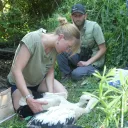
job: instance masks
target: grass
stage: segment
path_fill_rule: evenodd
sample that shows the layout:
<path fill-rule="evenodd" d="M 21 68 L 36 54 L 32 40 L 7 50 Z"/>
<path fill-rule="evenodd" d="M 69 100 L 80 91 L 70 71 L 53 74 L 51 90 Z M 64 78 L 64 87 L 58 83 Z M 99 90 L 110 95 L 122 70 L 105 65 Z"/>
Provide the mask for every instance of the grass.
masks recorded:
<path fill-rule="evenodd" d="M 19 119 L 19 117 L 17 115 L 11 119 L 7 121 L 6 121 L 0 125 L 0 128 L 25 128 L 26 126 L 26 121 Z"/>
<path fill-rule="evenodd" d="M 68 100 L 72 102 L 78 102 L 79 98 L 82 94 L 82 93 L 86 91 L 86 92 L 95 93 L 95 90 L 98 89 L 98 80 L 93 77 L 88 77 L 90 78 L 86 78 L 86 82 L 85 80 L 83 84 L 83 81 L 76 82 L 72 83 L 74 82 L 71 83 L 70 81 L 67 85 L 68 87 L 69 95 Z M 99 116 L 100 117 L 104 116 L 100 111 L 95 108 L 88 114 L 80 116 L 82 117 L 78 120 L 77 120 L 76 124 L 85 128 L 99 128 L 100 124 L 101 126 L 101 121 L 99 120 Z"/>
<path fill-rule="evenodd" d="M 83 81 L 73 82 L 70 80 L 65 83 L 63 83 L 67 89 L 69 93 L 68 98 L 69 101 L 74 102 L 74 103 L 79 101 L 79 99 L 82 94 L 82 92 L 88 91 L 87 92 L 95 93 L 98 88 L 99 88 L 98 85 L 98 81 L 97 79 L 93 77 L 88 77 L 90 78 L 86 78 L 86 82 L 85 79 L 83 84 Z M 82 126 L 84 128 L 100 128 L 101 125 L 105 117 L 105 114 L 101 111 L 95 107 L 89 114 L 83 115 L 81 117 L 78 121 L 77 119 L 76 125 Z M 16 115 L 14 118 L 8 121 L 7 121 L 0 125 L 0 128 L 25 128 L 26 126 L 26 121 L 19 119 Z M 115 128 L 114 124 L 115 123 L 111 122 L 109 127 L 107 128 Z M 126 122 L 128 119 L 128 117 L 126 115 L 128 115 L 128 113 L 125 114 L 126 118 L 125 116 L 125 123 L 128 123 L 128 122 Z M 99 103 L 98 106 L 100 105 Z M 128 128 L 128 127 L 124 127 L 127 128 Z"/>

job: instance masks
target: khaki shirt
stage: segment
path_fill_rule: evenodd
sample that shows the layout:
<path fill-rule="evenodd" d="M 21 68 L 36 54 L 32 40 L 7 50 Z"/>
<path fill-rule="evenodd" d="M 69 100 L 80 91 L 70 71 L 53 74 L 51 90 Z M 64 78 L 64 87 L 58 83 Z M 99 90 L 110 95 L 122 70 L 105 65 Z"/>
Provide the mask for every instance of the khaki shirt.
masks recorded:
<path fill-rule="evenodd" d="M 45 53 L 44 48 L 41 42 L 42 38 L 42 32 L 40 28 L 39 30 L 31 32 L 27 34 L 22 38 L 21 43 L 21 44 L 19 44 L 18 48 L 17 48 L 13 62 L 12 66 L 15 62 L 15 59 L 21 47 L 21 46 L 22 43 L 26 45 L 30 53 L 31 54 L 30 59 L 27 64 L 23 71 L 23 75 L 26 82 L 27 86 L 35 86 L 39 84 L 43 79 L 47 73 L 48 71 L 54 64 L 57 54 L 56 50 L 54 49 L 48 54 Z M 10 72 L 8 76 L 8 79 L 11 84 L 15 84 L 15 80 L 13 75 L 11 71 Z"/>
<path fill-rule="evenodd" d="M 92 56 L 93 56 L 97 53 L 99 49 L 98 45 L 105 43 L 105 41 L 103 33 L 100 26 L 99 27 L 98 23 L 92 21 L 86 20 L 83 28 L 81 31 L 81 47 L 87 48 L 88 50 L 88 48 L 92 50 Z M 104 56 L 99 59 L 99 60 L 92 64 L 93 65 L 97 66 L 98 67 L 102 67 L 104 65 L 105 57 L 106 56 Z"/>

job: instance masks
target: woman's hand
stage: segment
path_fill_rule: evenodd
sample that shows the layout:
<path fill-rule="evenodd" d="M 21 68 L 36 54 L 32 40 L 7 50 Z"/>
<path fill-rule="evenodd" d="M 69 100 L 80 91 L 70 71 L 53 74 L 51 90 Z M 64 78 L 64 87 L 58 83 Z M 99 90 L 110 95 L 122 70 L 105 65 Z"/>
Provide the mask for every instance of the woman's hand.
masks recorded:
<path fill-rule="evenodd" d="M 30 99 L 29 97 L 26 101 L 28 105 L 33 112 L 34 113 L 35 113 L 39 112 L 43 110 L 43 107 L 41 106 L 48 104 L 48 102 L 46 101 L 39 101 L 30 97 Z"/>

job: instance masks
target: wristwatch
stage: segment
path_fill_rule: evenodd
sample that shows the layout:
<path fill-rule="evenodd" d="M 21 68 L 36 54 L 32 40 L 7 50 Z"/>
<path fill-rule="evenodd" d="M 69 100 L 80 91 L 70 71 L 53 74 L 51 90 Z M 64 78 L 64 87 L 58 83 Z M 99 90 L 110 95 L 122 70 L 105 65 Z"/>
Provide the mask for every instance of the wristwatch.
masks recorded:
<path fill-rule="evenodd" d="M 35 97 L 31 94 L 29 94 L 25 96 L 25 100 L 26 100 L 31 97 L 32 98 L 33 98 Z"/>

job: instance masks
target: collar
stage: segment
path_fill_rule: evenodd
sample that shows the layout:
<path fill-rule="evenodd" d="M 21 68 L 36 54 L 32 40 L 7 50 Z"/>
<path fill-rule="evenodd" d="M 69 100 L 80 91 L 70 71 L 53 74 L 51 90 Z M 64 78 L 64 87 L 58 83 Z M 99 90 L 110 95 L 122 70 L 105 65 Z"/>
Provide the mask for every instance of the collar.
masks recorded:
<path fill-rule="evenodd" d="M 84 24 L 83 29 L 86 29 L 87 24 L 87 20 L 85 20 Z"/>

